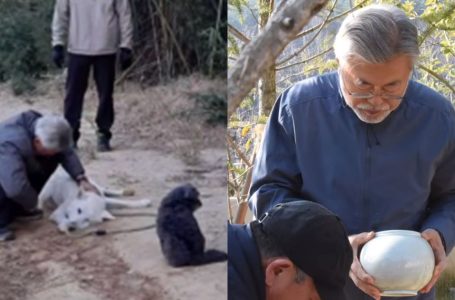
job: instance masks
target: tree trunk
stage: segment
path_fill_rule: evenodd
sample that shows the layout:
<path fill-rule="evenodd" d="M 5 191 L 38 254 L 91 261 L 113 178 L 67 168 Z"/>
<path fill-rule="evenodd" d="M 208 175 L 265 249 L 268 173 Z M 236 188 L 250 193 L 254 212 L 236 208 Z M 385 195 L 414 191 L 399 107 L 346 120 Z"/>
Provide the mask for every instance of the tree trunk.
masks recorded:
<path fill-rule="evenodd" d="M 272 64 L 270 68 L 265 71 L 258 84 L 258 94 L 260 101 L 259 111 L 259 115 L 263 115 L 268 116 L 271 111 L 276 99 L 276 80 L 275 82 L 276 77 L 275 64 Z"/>
<path fill-rule="evenodd" d="M 272 108 L 276 98 L 276 85 L 275 62 L 263 73 L 258 83 L 258 94 L 260 102 L 259 109 L 259 115 L 264 115 L 268 116 Z M 261 32 L 266 25 L 272 13 L 274 6 L 274 0 L 259 0 L 259 18 L 258 31 Z"/>

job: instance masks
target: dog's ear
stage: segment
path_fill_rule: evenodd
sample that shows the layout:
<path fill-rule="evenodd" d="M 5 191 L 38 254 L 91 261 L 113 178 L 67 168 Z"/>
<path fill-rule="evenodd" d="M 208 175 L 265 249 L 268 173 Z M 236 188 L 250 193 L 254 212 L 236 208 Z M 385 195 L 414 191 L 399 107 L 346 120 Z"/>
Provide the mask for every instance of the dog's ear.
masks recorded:
<path fill-rule="evenodd" d="M 186 184 L 181 187 L 183 190 L 183 197 L 189 199 L 197 199 L 199 196 L 199 192 L 194 186 L 190 184 Z"/>
<path fill-rule="evenodd" d="M 102 221 L 107 220 L 114 220 L 115 218 L 111 213 L 106 210 L 104 210 L 101 215 L 101 217 Z"/>

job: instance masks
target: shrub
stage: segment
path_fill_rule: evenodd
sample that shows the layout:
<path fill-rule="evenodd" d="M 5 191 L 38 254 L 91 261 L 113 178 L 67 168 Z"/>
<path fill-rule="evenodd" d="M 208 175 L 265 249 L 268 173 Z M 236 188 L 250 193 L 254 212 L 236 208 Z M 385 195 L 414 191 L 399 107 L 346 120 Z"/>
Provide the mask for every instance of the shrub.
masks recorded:
<path fill-rule="evenodd" d="M 5 81 L 10 80 L 12 85 L 13 91 L 18 94 L 34 89 L 34 81 L 39 78 L 42 73 L 47 71 L 49 66 L 50 44 L 50 26 L 52 11 L 53 1 L 49 0 L 29 0 L 25 1 L 3 0 L 0 4 L 0 81 Z"/>

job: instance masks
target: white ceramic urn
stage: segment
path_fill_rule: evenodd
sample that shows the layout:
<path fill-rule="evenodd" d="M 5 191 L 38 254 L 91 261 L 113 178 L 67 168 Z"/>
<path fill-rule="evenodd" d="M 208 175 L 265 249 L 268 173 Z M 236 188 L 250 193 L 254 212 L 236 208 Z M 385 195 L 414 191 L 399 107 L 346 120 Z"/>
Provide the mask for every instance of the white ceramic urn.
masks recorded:
<path fill-rule="evenodd" d="M 366 243 L 362 249 L 360 255 L 360 261 L 363 269 L 375 279 L 375 285 L 382 291 L 381 295 L 391 297 L 416 296 L 419 290 L 425 286 L 430 280 L 432 276 L 435 264 L 434 254 L 428 242 L 422 238 L 419 232 L 404 230 L 389 230 L 377 232 L 375 238 Z"/>

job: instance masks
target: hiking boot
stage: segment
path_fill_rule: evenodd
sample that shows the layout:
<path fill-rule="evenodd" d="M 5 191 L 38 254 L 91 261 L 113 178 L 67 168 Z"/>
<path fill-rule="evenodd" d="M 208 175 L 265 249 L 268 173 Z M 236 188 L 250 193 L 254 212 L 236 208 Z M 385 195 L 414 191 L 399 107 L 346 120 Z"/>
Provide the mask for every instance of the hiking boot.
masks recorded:
<path fill-rule="evenodd" d="M 43 218 L 43 211 L 39 209 L 34 209 L 30 211 L 28 211 L 22 210 L 17 213 L 15 220 L 19 221 L 20 222 L 26 222 L 39 220 Z"/>
<path fill-rule="evenodd" d="M 98 136 L 97 145 L 97 150 L 100 152 L 107 152 L 112 150 L 111 146 L 110 145 L 109 139 L 105 136 L 104 135 L 100 135 Z"/>
<path fill-rule="evenodd" d="M 0 227 L 0 242 L 11 241 L 15 239 L 15 235 L 13 231 L 10 229 L 6 227 Z"/>

